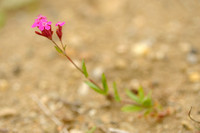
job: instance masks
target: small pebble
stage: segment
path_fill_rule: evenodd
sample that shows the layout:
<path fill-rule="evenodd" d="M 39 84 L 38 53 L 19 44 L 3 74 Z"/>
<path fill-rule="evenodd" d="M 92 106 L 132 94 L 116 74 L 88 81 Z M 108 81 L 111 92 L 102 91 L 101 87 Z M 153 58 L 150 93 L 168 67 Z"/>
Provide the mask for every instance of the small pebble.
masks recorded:
<path fill-rule="evenodd" d="M 148 55 L 150 52 L 150 47 L 149 43 L 144 41 L 145 42 L 140 42 L 132 46 L 131 51 L 133 55 L 138 56 L 142 56 L 140 57 Z"/>
<path fill-rule="evenodd" d="M 125 69 L 128 65 L 126 61 L 121 59 L 118 59 L 115 64 L 115 68 L 118 69 Z"/>
<path fill-rule="evenodd" d="M 140 87 L 140 83 L 139 80 L 135 79 L 134 79 L 130 81 L 130 88 L 134 89 L 138 89 L 136 88 Z"/>
<path fill-rule="evenodd" d="M 193 72 L 189 74 L 189 80 L 194 83 L 197 82 L 199 82 L 200 80 L 200 74 L 197 72 Z"/>
<path fill-rule="evenodd" d="M 2 108 L 4 109 L 0 109 L 0 118 L 3 117 L 9 117 L 17 115 L 17 111 L 15 109 L 11 108 Z"/>
<path fill-rule="evenodd" d="M 186 121 L 183 120 L 181 123 L 184 129 L 188 130 L 192 130 L 192 128 L 191 124 Z"/>
<path fill-rule="evenodd" d="M 198 54 L 198 50 L 195 48 L 193 47 L 190 49 L 190 53 L 193 54 Z"/>
<path fill-rule="evenodd" d="M 45 104 L 50 100 L 49 96 L 44 96 L 41 98 L 41 102 L 44 104 Z"/>
<path fill-rule="evenodd" d="M 92 75 L 95 77 L 93 78 L 100 79 L 101 79 L 102 74 L 104 71 L 103 67 L 99 66 L 100 67 L 97 67 L 93 70 Z"/>
<path fill-rule="evenodd" d="M 195 48 L 189 45 L 189 47 L 187 51 L 187 54 L 186 59 L 188 63 L 192 64 L 196 64 L 198 61 L 199 60 L 197 54 L 198 54 L 198 50 Z"/>
<path fill-rule="evenodd" d="M 86 96 L 88 94 L 89 90 L 89 88 L 87 84 L 86 83 L 82 83 L 78 89 L 78 94 L 81 96 Z"/>
<path fill-rule="evenodd" d="M 188 63 L 192 64 L 196 64 L 198 62 L 198 58 L 197 58 L 196 54 L 191 54 L 190 52 L 187 56 L 187 58 L 186 58 Z"/>
<path fill-rule="evenodd" d="M 0 79 L 0 91 L 4 91 L 8 89 L 9 85 L 8 81 L 4 79 Z"/>
<path fill-rule="evenodd" d="M 160 83 L 160 81 L 159 80 L 155 80 L 155 79 L 149 82 L 151 83 L 149 85 L 153 88 L 158 87 Z"/>
<path fill-rule="evenodd" d="M 112 128 L 110 128 L 108 129 L 110 133 L 130 133 L 127 131 L 118 129 Z"/>
<path fill-rule="evenodd" d="M 13 73 L 15 76 L 19 76 L 22 70 L 21 66 L 20 65 L 16 65 L 13 69 Z"/>
<path fill-rule="evenodd" d="M 84 114 L 85 113 L 87 109 L 85 107 L 81 107 L 79 108 L 74 108 L 73 111 L 79 113 L 80 114 Z"/>
<path fill-rule="evenodd" d="M 70 133 L 84 133 L 81 131 L 76 129 L 72 129 L 71 128 Z"/>
<path fill-rule="evenodd" d="M 95 115 L 97 111 L 98 110 L 92 109 L 89 111 L 89 116 L 91 117 Z"/>

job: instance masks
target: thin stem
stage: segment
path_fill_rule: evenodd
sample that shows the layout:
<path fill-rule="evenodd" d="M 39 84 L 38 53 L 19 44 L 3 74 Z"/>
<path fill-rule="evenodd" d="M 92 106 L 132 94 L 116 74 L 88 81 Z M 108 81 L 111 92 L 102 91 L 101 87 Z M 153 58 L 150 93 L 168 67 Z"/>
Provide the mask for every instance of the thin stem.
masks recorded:
<path fill-rule="evenodd" d="M 64 52 L 64 56 L 68 58 L 67 59 L 80 71 L 83 75 L 84 73 L 83 72 L 73 61 L 66 53 L 67 52 Z"/>
<path fill-rule="evenodd" d="M 53 39 L 51 41 L 60 49 L 61 49 Z"/>
<path fill-rule="evenodd" d="M 59 47 L 57 43 L 53 40 L 52 41 L 58 48 L 62 50 L 63 55 L 74 65 L 76 69 L 78 69 L 84 76 L 84 73 L 82 69 L 77 66 L 79 65 L 76 65 L 72 59 L 68 56 L 64 48 L 64 46 L 61 40 L 60 39 L 61 43 L 62 49 Z M 95 81 L 88 77 L 84 77 L 94 84 L 99 88 L 102 90 L 103 90 Z"/>
<path fill-rule="evenodd" d="M 65 46 L 63 44 L 62 40 L 60 39 L 61 44 L 64 51 L 65 53 Z"/>

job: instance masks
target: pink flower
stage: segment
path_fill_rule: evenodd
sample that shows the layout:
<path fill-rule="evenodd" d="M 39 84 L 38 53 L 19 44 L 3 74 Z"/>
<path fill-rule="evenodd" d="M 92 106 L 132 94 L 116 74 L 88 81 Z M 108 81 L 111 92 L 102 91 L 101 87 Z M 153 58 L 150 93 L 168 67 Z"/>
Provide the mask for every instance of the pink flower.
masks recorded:
<path fill-rule="evenodd" d="M 57 22 L 55 26 L 62 26 L 66 23 L 64 22 L 59 22 L 61 21 Z"/>
<path fill-rule="evenodd" d="M 35 21 L 33 25 L 32 24 L 32 28 L 38 27 L 40 23 L 42 20 L 46 20 L 48 18 L 46 16 L 40 15 L 36 18 L 38 19 L 35 19 Z"/>
<path fill-rule="evenodd" d="M 46 37 L 51 40 L 52 40 L 53 30 L 52 32 L 51 26 L 52 22 L 51 21 L 47 21 L 47 17 L 45 16 L 39 15 L 32 26 L 32 28 L 36 28 L 34 27 L 40 28 L 38 29 L 42 32 L 41 33 L 37 31 L 35 31 L 36 34 Z"/>
<path fill-rule="evenodd" d="M 42 15 L 38 15 L 38 17 L 36 17 L 40 20 L 43 19 L 47 19 L 47 17 Z"/>
<path fill-rule="evenodd" d="M 34 28 L 38 26 L 39 26 L 39 24 L 40 20 L 36 19 L 35 20 L 34 24 L 33 22 L 32 28 Z"/>
<path fill-rule="evenodd" d="M 42 32 L 44 29 L 49 30 L 51 27 L 52 22 L 50 21 L 45 20 L 41 20 L 39 23 L 39 28 Z"/>

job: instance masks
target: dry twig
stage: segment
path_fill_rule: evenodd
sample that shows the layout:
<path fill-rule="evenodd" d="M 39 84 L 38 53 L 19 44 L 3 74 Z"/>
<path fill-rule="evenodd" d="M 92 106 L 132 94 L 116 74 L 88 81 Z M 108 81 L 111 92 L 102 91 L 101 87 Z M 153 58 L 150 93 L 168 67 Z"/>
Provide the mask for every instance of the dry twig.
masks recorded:
<path fill-rule="evenodd" d="M 200 121 L 198 121 L 191 117 L 192 107 L 191 107 L 188 113 L 189 118 L 196 123 L 200 124 Z"/>
<path fill-rule="evenodd" d="M 47 116 L 60 128 L 60 127 L 63 129 L 58 132 L 62 133 L 69 133 L 67 129 L 65 128 L 63 123 L 53 114 L 52 114 L 48 108 L 42 103 L 40 101 L 38 97 L 34 95 L 31 95 L 32 100 L 37 103 L 37 104 L 40 108 L 45 114 Z"/>

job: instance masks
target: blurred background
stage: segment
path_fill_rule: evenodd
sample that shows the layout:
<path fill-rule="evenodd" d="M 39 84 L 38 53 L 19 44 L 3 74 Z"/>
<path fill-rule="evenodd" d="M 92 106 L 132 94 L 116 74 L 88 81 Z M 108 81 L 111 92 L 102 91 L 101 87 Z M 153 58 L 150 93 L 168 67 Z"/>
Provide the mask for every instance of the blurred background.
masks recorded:
<path fill-rule="evenodd" d="M 200 118 L 200 96 L 200 69 L 199 64 L 200 36 L 200 1 L 196 0 L 150 0 L 70 0 L 0 0 L 0 133 L 6 133 L 17 132 L 24 133 L 28 132 L 39 133 L 49 132 L 47 133 L 59 132 L 57 125 L 44 113 L 32 98 L 32 96 L 36 96 L 40 102 L 47 106 L 50 111 L 64 124 L 71 133 L 83 133 L 93 126 L 97 127 L 96 133 L 108 133 L 110 128 L 117 128 L 132 133 L 169 133 L 176 132 L 183 133 L 194 132 L 198 130 L 196 125 L 189 120 L 187 114 L 192 105 L 194 108 L 192 116 Z M 63 57 L 56 52 L 52 44 L 49 40 L 34 33 L 35 29 L 31 28 L 34 21 L 39 14 L 47 16 L 48 20 L 53 22 L 52 27 L 55 32 L 56 29 L 55 24 L 59 21 L 65 21 L 66 23 L 63 27 L 63 41 L 67 46 L 67 52 L 72 59 L 79 65 L 81 65 L 81 60 L 85 58 L 88 71 L 95 81 L 100 82 L 102 72 L 106 74 L 110 87 L 112 86 L 112 82 L 116 81 L 122 97 L 127 98 L 124 93 L 124 88 L 135 89 L 142 85 L 146 93 L 152 91 L 153 99 L 161 104 L 165 108 L 170 108 L 172 113 L 160 123 L 156 123 L 155 120 L 149 119 L 138 118 L 136 113 L 125 113 L 120 110 L 121 105 L 111 103 L 100 95 L 94 92 L 84 84 L 84 77 Z M 54 33 L 54 40 L 59 43 L 58 39 Z"/>

